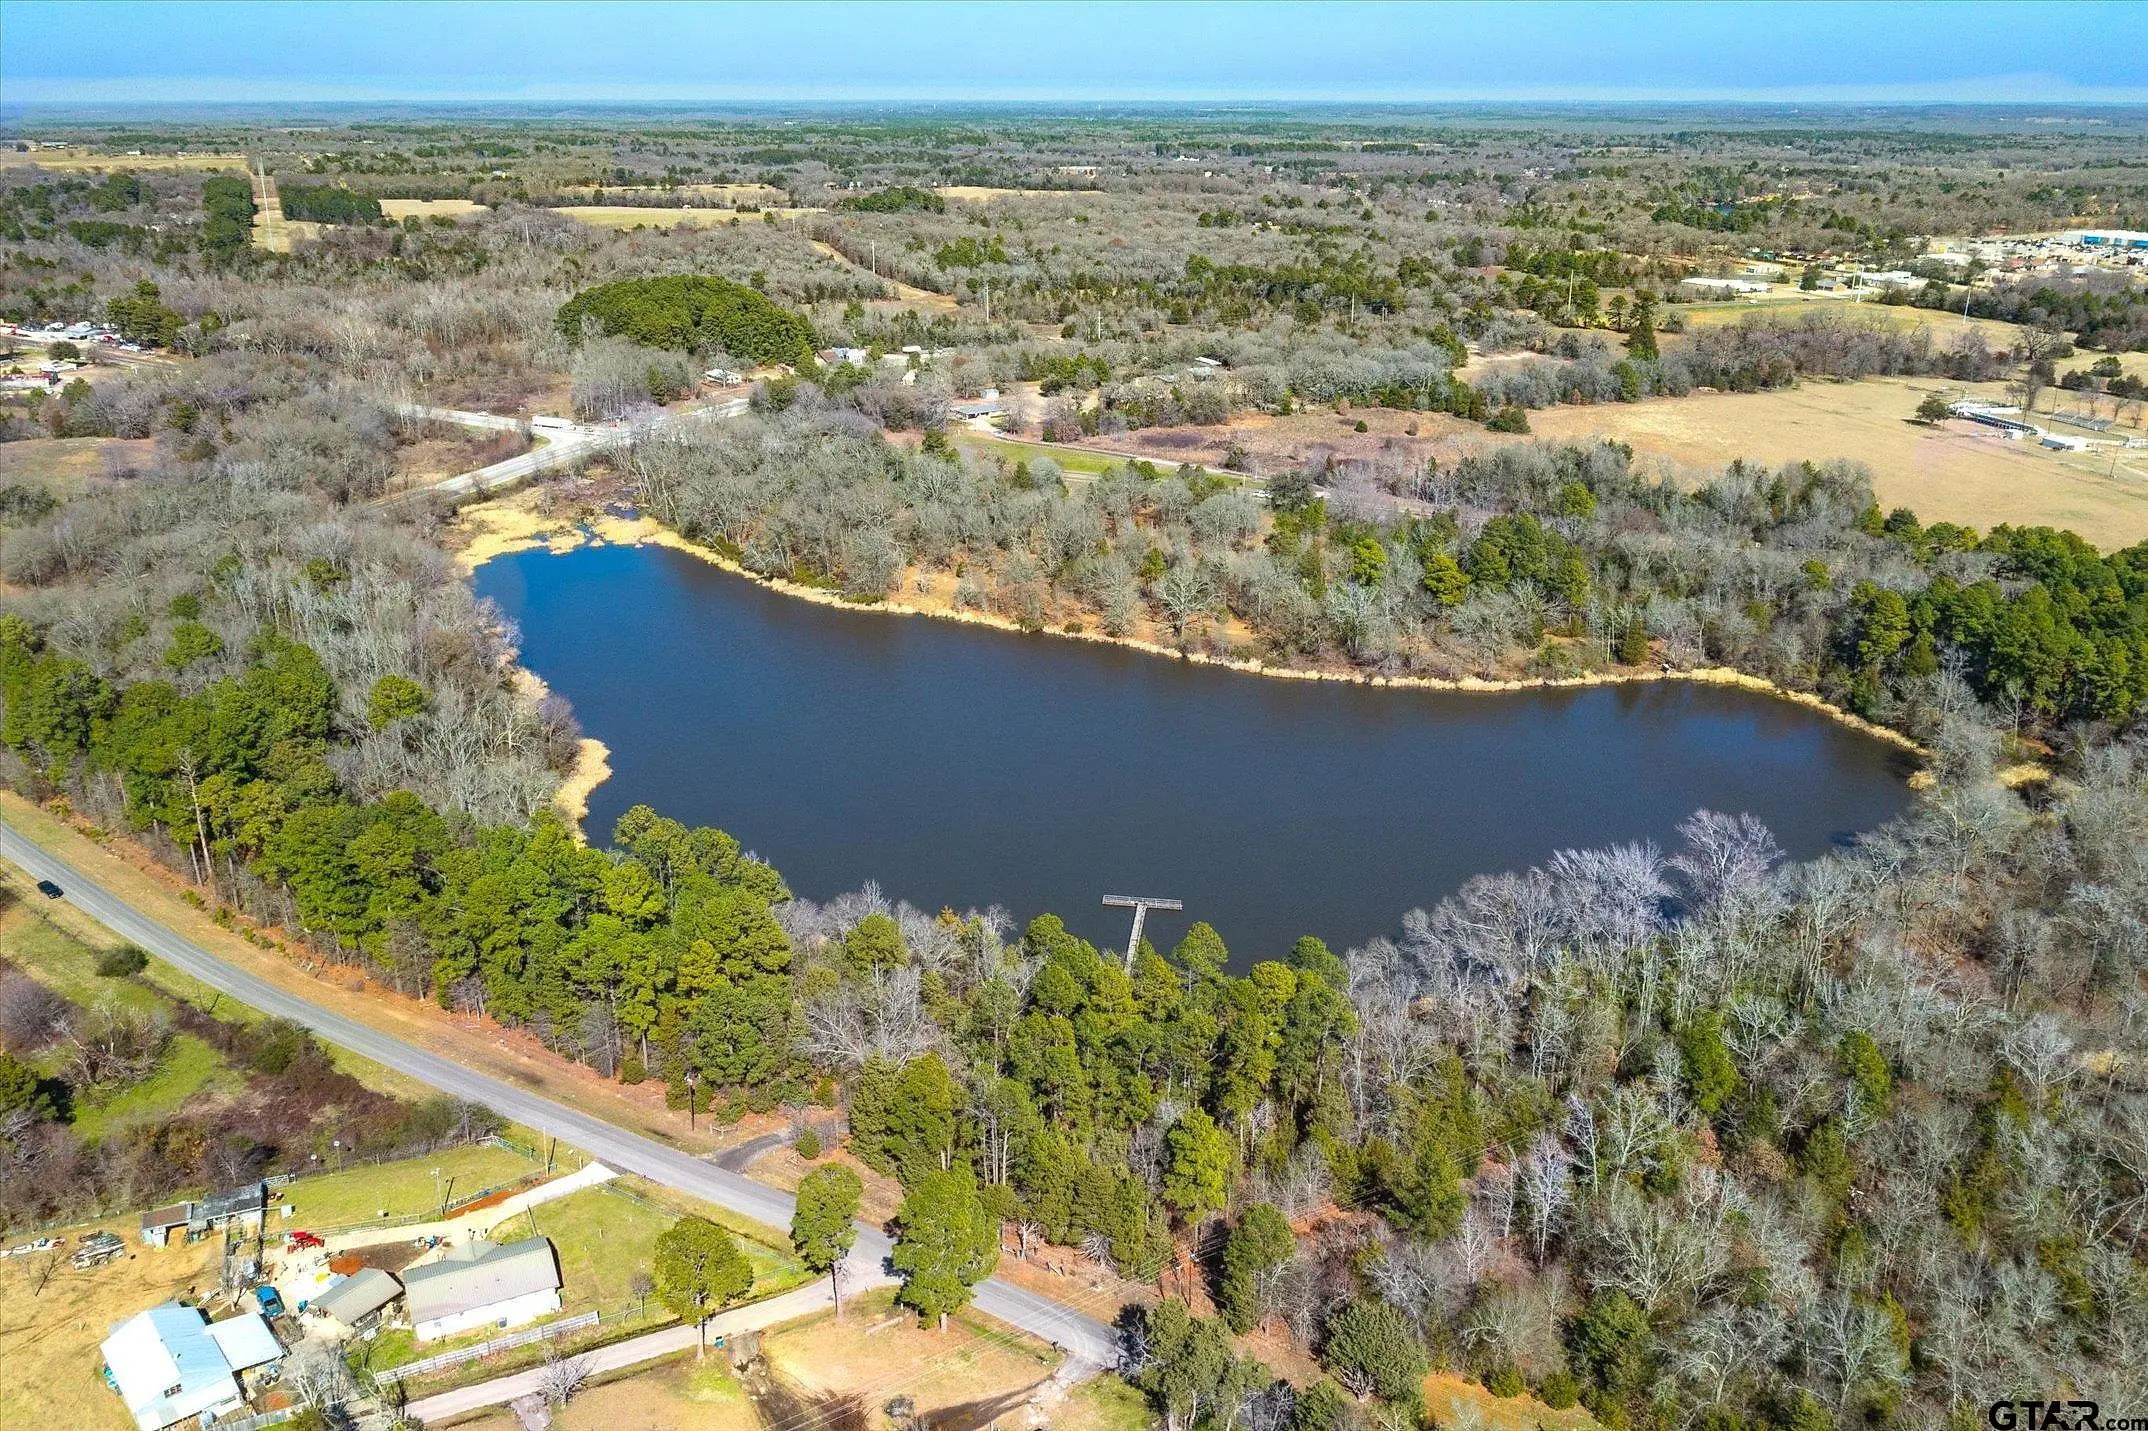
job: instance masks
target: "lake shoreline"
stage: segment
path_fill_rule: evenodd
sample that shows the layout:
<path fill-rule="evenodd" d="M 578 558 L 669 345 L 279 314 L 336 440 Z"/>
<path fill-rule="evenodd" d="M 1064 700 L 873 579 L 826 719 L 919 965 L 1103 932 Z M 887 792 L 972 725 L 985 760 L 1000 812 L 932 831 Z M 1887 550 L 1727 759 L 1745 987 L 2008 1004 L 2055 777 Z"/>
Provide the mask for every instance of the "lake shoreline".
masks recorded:
<path fill-rule="evenodd" d="M 1371 687 L 1490 694 L 1673 682 L 1744 688 L 1804 707 L 1917 758 L 1927 758 L 1930 753 L 1902 732 L 1866 720 L 1809 692 L 1797 691 L 1728 667 L 1511 678 L 1395 676 L 1263 663 L 1182 650 L 1151 641 L 1087 631 L 1027 630 L 1014 621 L 989 613 L 920 606 L 892 598 L 859 603 L 827 589 L 756 573 L 646 516 L 605 515 L 562 528 L 560 521 L 513 505 L 511 496 L 465 507 L 457 520 L 476 517 L 479 527 L 453 556 L 466 577 L 493 560 L 541 548 L 560 556 L 586 546 L 662 546 L 688 555 L 786 596 L 852 612 L 921 617 L 979 626 L 1011 633 L 1112 645 L 1155 656 L 1269 678 L 1347 683 Z M 589 797 L 611 774 L 603 743 L 585 740 L 582 756 L 554 803 L 565 813 L 586 814 Z M 1913 790 L 1929 784 L 1929 774 L 1920 770 L 1909 779 Z"/>

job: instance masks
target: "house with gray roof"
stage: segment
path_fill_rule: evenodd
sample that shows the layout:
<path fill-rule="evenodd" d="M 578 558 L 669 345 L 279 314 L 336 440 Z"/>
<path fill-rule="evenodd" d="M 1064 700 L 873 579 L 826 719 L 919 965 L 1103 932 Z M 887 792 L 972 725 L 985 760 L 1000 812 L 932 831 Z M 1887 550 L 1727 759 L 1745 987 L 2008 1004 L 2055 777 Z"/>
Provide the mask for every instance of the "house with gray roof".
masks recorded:
<path fill-rule="evenodd" d="M 307 1303 L 307 1314 L 325 1324 L 322 1329 L 328 1334 L 339 1339 L 363 1332 L 378 1323 L 386 1309 L 403 1294 L 403 1287 L 394 1276 L 379 1268 L 364 1267 L 341 1279 Z"/>
<path fill-rule="evenodd" d="M 562 1281 L 554 1249 L 548 1239 L 538 1236 L 503 1245 L 477 1239 L 450 1250 L 440 1261 L 406 1269 L 402 1275 L 407 1311 L 417 1339 L 423 1341 L 485 1326 L 504 1328 L 525 1324 L 560 1309 Z"/>

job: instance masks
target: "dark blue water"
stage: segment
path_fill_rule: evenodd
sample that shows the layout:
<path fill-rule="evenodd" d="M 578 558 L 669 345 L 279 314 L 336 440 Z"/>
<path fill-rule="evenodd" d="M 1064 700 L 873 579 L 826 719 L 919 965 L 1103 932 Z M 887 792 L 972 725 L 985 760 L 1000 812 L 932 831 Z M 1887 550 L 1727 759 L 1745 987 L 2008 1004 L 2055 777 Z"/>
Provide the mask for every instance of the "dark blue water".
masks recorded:
<path fill-rule="evenodd" d="M 1677 683 L 1490 694 L 1438 692 L 1260 678 L 1089 643 L 804 603 L 665 548 L 593 547 L 558 556 L 537 550 L 485 564 L 475 585 L 521 627 L 524 662 L 572 702 L 588 733 L 608 744 L 613 775 L 591 798 L 588 831 L 601 844 L 626 808 L 644 802 L 685 823 L 719 825 L 777 866 L 797 893 L 821 900 L 869 881 L 927 910 L 1003 905 L 1020 920 L 1050 910 L 1093 939 L 1124 943 L 1125 915 L 1098 907 L 1104 893 L 1178 897 L 1188 912 L 1150 922 L 1161 944 L 1197 917 L 1216 925 L 1240 961 L 1280 954 L 1298 934 L 1317 933 L 1338 949 L 1396 927 L 1404 910 L 1435 901 L 1474 874 L 1527 867 L 1561 848 L 1648 838 L 1670 846 L 1678 822 L 1699 807 L 1758 814 L 1794 857 L 1807 857 L 1894 816 L 1909 800 L 1897 751 L 1802 707 L 1744 690 Z"/>

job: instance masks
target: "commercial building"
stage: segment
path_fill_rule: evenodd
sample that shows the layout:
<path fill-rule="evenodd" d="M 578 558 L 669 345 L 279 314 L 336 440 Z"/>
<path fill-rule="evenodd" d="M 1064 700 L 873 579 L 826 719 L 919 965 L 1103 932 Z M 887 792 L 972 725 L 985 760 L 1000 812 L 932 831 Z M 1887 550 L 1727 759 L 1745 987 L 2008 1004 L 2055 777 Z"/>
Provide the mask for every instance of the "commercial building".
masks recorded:
<path fill-rule="evenodd" d="M 1681 287 L 1706 295 L 1715 296 L 1763 296 L 1772 290 L 1769 283 L 1755 279 L 1696 276 L 1680 280 Z"/>
<path fill-rule="evenodd" d="M 480 1238 L 453 1249 L 440 1261 L 407 1269 L 402 1275 L 407 1311 L 417 1339 L 423 1341 L 488 1325 L 504 1328 L 525 1324 L 560 1309 L 561 1279 L 553 1246 L 542 1236 L 499 1246 Z"/>
<path fill-rule="evenodd" d="M 215 1323 L 207 1322 L 200 1310 L 173 1301 L 150 1309 L 115 1326 L 101 1347 L 109 1379 L 142 1431 L 154 1431 L 207 1414 L 220 1417 L 245 1408 L 250 1388 L 250 1373 L 279 1361 L 284 1351 L 265 1321 L 257 1315 L 243 1315 Z"/>
<path fill-rule="evenodd" d="M 2148 250 L 2148 232 L 2123 230 L 2082 230 L 2063 234 L 2061 238 L 2089 248 L 2102 248 Z"/>

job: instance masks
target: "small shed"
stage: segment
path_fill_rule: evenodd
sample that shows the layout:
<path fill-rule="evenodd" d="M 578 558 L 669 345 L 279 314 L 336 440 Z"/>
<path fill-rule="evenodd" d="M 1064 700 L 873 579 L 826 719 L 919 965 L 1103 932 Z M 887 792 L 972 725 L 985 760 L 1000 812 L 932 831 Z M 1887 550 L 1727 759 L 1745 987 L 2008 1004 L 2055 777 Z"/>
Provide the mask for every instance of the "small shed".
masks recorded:
<path fill-rule="evenodd" d="M 307 1312 L 327 1325 L 323 1328 L 332 1336 L 346 1337 L 363 1332 L 379 1322 L 387 1308 L 403 1295 L 403 1287 L 392 1274 L 377 1268 L 364 1267 L 339 1280 L 309 1303 Z"/>
<path fill-rule="evenodd" d="M 140 1216 L 140 1239 L 145 1246 L 162 1247 L 170 1244 L 174 1230 L 184 1231 L 191 1218 L 191 1204 L 182 1203 L 152 1210 Z"/>

